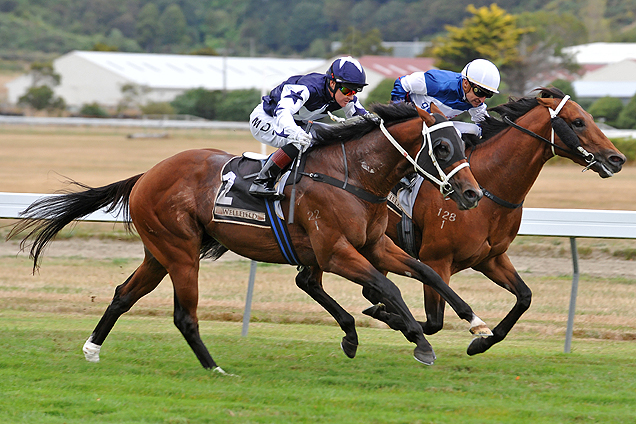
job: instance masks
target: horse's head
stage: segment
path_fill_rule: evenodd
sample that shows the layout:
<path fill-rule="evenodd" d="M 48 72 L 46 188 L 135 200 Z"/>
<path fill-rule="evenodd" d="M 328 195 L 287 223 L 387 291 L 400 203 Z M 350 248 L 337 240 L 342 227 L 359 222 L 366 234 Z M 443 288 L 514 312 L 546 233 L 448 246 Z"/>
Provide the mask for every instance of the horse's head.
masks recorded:
<path fill-rule="evenodd" d="M 455 201 L 461 210 L 471 209 L 476 207 L 483 194 L 469 167 L 465 154 L 465 145 L 454 125 L 442 115 L 437 113 L 431 114 L 417 107 L 418 113 L 424 122 L 422 130 L 423 138 L 422 146 L 415 159 L 416 163 L 416 171 L 426 179 L 439 186 L 441 193 Z"/>
<path fill-rule="evenodd" d="M 553 149 L 553 153 L 570 159 L 597 172 L 603 178 L 610 177 L 621 170 L 626 158 L 603 133 L 595 123 L 592 116 L 576 103 L 556 90 L 552 89 L 542 89 L 538 102 L 550 110 L 552 129 L 558 137 L 554 142 L 562 148 Z"/>

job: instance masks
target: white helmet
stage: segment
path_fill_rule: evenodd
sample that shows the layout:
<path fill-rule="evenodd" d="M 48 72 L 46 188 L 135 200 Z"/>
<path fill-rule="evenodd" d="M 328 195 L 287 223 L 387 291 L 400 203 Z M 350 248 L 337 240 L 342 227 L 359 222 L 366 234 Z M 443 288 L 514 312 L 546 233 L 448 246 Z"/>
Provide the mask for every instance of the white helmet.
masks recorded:
<path fill-rule="evenodd" d="M 499 71 L 495 64 L 485 59 L 475 59 L 467 64 L 462 71 L 461 74 L 474 84 L 494 93 L 499 93 L 498 89 L 500 82 L 500 76 Z"/>

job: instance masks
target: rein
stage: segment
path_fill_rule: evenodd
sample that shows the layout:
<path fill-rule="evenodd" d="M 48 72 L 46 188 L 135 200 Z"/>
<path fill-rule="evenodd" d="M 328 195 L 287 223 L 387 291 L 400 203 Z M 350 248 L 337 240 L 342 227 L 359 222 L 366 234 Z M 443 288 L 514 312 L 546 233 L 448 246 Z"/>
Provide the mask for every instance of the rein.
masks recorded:
<path fill-rule="evenodd" d="M 398 143 L 388 131 L 384 124 L 384 120 L 380 120 L 380 128 L 386 137 L 393 145 L 414 167 L 418 173 L 426 177 L 438 185 L 441 193 L 446 199 L 453 191 L 452 187 L 449 181 L 458 171 L 465 167 L 469 166 L 469 162 L 464 162 L 452 170 L 448 175 L 441 169 L 433 152 L 433 147 L 430 133 L 442 127 L 453 126 L 451 120 L 434 125 L 430 128 L 423 122 L 422 134 L 424 138 L 424 143 L 414 160 L 405 149 Z M 417 159 L 420 155 L 426 146 L 428 146 L 428 154 L 431 159 L 433 164 L 438 172 L 440 179 L 430 174 L 417 164 Z"/>
<path fill-rule="evenodd" d="M 554 157 L 556 155 L 555 148 L 567 153 L 571 153 L 585 160 L 588 165 L 584 168 L 582 172 L 586 171 L 597 162 L 593 154 L 585 150 L 580 144 L 579 138 L 564 120 L 557 116 L 567 101 L 571 97 L 567 94 L 561 101 L 555 110 L 548 108 L 551 118 L 551 141 L 515 123 L 507 116 L 503 116 L 503 121 L 510 126 L 550 145 Z M 567 147 L 567 149 L 555 144 L 554 139 L 555 132 Z"/>
<path fill-rule="evenodd" d="M 408 153 L 394 138 L 388 131 L 385 126 L 383 120 L 380 120 L 379 126 L 385 136 L 400 153 L 405 158 L 412 164 L 417 172 L 439 185 L 441 194 L 447 198 L 453 191 L 452 187 L 449 181 L 457 172 L 465 167 L 469 166 L 469 162 L 465 162 L 455 167 L 450 173 L 445 174 L 438 162 L 433 152 L 433 148 L 431 132 L 441 128 L 453 126 L 453 122 L 449 121 L 436 124 L 429 128 L 424 122 L 422 132 L 424 140 L 420 149 L 414 160 Z M 344 144 L 341 142 L 345 171 L 345 181 L 320 173 L 310 173 L 300 172 L 301 175 L 311 178 L 313 181 L 325 183 L 344 190 L 368 202 L 376 204 L 387 202 L 387 197 L 381 197 L 373 194 L 359 187 L 348 184 L 348 167 L 346 154 Z M 427 152 L 434 166 L 439 174 L 439 179 L 426 171 L 417 163 L 417 159 L 428 145 Z"/>

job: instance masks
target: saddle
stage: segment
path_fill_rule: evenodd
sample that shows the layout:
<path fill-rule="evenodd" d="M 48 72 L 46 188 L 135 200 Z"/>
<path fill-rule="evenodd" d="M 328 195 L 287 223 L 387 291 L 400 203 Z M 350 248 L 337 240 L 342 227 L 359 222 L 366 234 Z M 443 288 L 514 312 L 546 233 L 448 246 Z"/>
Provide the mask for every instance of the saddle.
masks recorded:
<path fill-rule="evenodd" d="M 249 188 L 268 157 L 251 153 L 246 153 L 232 158 L 222 167 L 221 176 L 222 183 L 216 195 L 213 214 L 213 221 L 265 228 L 271 228 L 283 255 L 291 265 L 301 265 L 291 241 L 279 201 L 274 201 L 270 199 L 256 197 L 249 194 Z M 282 191 L 289 174 L 288 170 L 281 178 L 278 190 Z"/>

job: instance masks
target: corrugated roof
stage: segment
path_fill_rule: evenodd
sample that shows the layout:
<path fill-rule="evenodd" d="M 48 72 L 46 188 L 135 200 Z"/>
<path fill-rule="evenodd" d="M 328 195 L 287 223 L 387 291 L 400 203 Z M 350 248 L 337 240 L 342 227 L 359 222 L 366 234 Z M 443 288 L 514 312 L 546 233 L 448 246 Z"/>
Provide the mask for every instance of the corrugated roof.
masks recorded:
<path fill-rule="evenodd" d="M 328 68 L 329 63 L 324 59 L 257 58 L 186 55 L 129 53 L 115 52 L 74 51 L 68 54 L 78 56 L 96 65 L 122 76 L 133 83 L 155 89 L 188 89 L 200 87 L 211 90 L 259 89 L 264 88 L 270 89 L 290 76 L 305 73 L 321 67 Z"/>

